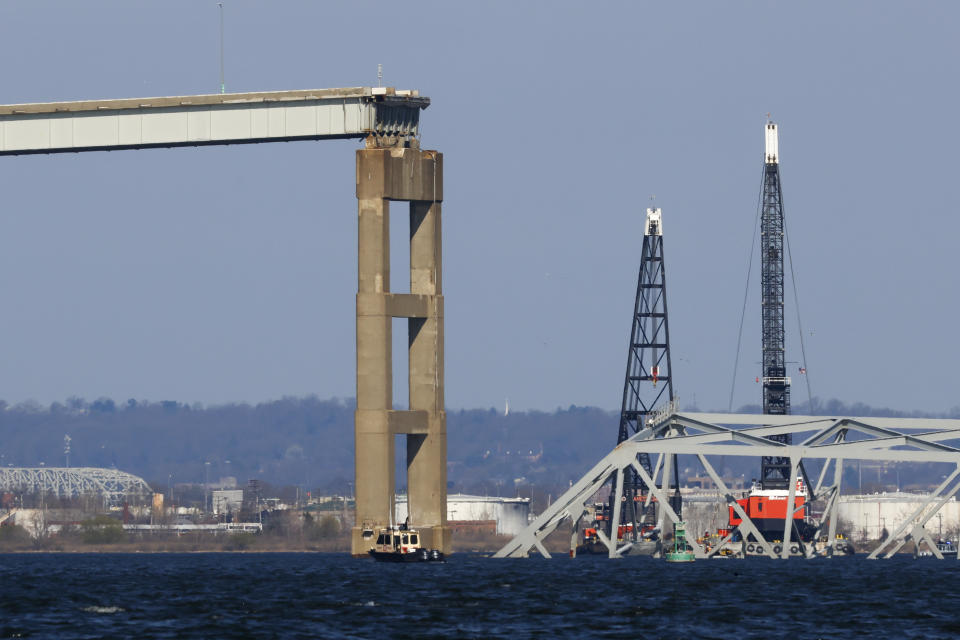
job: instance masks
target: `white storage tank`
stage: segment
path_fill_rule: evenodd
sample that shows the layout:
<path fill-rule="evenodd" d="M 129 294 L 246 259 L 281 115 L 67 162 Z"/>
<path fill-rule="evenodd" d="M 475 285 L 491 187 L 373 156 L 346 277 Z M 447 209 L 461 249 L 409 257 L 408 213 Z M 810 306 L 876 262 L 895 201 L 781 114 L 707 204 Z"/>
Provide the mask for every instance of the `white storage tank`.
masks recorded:
<path fill-rule="evenodd" d="M 517 535 L 527 526 L 530 512 L 530 498 L 508 498 L 454 494 L 447 497 L 447 522 L 469 522 L 496 521 L 496 534 L 510 536 Z M 395 504 L 395 517 L 398 524 L 406 521 L 408 511 L 406 495 L 398 495 Z M 419 524 L 414 522 L 411 526 Z"/>
<path fill-rule="evenodd" d="M 875 494 L 841 496 L 838 507 L 838 518 L 850 524 L 853 539 L 873 540 L 882 538 L 884 529 L 890 534 L 914 513 L 925 502 L 929 500 L 929 495 L 898 492 Z M 952 497 L 925 523 L 925 528 L 935 540 L 940 534 L 945 538 L 954 539 L 960 530 L 960 504 Z"/>

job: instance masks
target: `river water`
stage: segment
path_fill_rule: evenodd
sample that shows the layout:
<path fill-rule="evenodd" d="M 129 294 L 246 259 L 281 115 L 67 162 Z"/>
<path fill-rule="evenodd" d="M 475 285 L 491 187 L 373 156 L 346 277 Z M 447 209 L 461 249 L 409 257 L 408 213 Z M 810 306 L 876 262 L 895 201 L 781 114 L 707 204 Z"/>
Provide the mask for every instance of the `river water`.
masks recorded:
<path fill-rule="evenodd" d="M 641 637 L 646 638 L 960 638 L 960 562 L 905 558 L 869 562 L 862 557 L 824 560 L 710 560 L 681 565 L 640 557 L 612 561 L 601 557 L 501 560 L 468 554 L 453 555 L 446 564 L 389 565 L 332 554 L 211 553 L 207 554 L 2 554 L 0 560 L 0 638 L 531 638 Z"/>

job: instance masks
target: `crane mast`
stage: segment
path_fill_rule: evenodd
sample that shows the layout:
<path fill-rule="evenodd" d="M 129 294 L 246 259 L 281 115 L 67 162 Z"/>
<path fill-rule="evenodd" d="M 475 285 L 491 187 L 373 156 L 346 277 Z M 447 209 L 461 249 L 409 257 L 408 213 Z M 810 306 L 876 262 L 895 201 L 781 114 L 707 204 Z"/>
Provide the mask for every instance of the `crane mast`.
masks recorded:
<path fill-rule="evenodd" d="M 761 289 L 763 414 L 785 415 L 790 413 L 790 379 L 786 374 L 784 317 L 784 218 L 779 165 L 778 125 L 769 120 L 765 126 L 765 153 L 762 188 L 761 233 Z M 761 483 L 762 489 L 787 489 L 790 477 L 790 462 L 788 458 L 768 456 L 762 458 Z M 792 440 L 790 434 L 769 436 L 770 440 L 790 444 Z"/>
<path fill-rule="evenodd" d="M 663 245 L 662 212 L 660 208 L 647 208 L 636 294 L 617 442 L 621 443 L 644 427 L 646 417 L 660 402 L 672 402 L 674 398 L 669 339 Z M 624 507 L 621 522 L 633 524 L 634 536 L 638 525 L 649 524 L 653 513 L 644 513 L 639 500 L 646 492 L 646 487 L 634 470 L 629 467 L 625 470 L 624 485 Z M 675 456 L 670 456 L 664 470 L 664 489 L 670 489 L 671 480 L 668 468 L 672 466 L 675 493 L 671 497 L 671 503 L 676 512 L 680 513 L 680 499 Z M 641 452 L 638 462 L 651 477 L 655 474 L 648 454 Z"/>
<path fill-rule="evenodd" d="M 631 337 L 622 402 L 618 444 L 643 428 L 643 417 L 652 410 L 661 400 L 673 401 L 673 392 L 670 359 L 663 247 L 662 212 L 659 208 L 647 210 L 631 333 Z"/>

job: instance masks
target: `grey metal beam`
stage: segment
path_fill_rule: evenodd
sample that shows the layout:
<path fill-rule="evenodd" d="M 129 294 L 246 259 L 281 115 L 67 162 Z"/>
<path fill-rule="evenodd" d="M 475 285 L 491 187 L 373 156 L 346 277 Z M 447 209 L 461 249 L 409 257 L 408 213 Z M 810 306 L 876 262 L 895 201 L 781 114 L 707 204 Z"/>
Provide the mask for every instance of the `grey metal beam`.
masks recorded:
<path fill-rule="evenodd" d="M 843 421 L 841 420 L 831 422 L 830 426 L 818 432 L 801 443 L 804 446 L 810 446 L 821 443 L 834 436 L 843 430 Z"/>
<path fill-rule="evenodd" d="M 903 445 L 912 446 L 926 450 L 947 451 L 960 452 L 958 449 L 937 443 L 918 436 L 914 434 L 904 434 L 888 428 L 879 427 L 865 423 L 855 419 L 843 420 L 839 422 L 847 429 L 874 436 L 881 439 L 888 438 L 896 439 L 901 438 Z M 942 435 L 946 432 L 938 432 L 930 435 Z M 960 431 L 958 431 L 955 436 L 960 439 Z"/>
<path fill-rule="evenodd" d="M 576 557 L 577 541 L 578 543 L 577 536 L 580 524 L 587 512 L 584 508 L 578 518 L 572 519 L 570 543 L 570 557 Z"/>
<path fill-rule="evenodd" d="M 835 493 L 832 497 L 833 501 L 828 512 L 830 521 L 828 532 L 828 552 L 830 557 L 834 556 L 836 549 L 836 531 L 838 524 L 838 518 L 839 496 L 841 492 L 843 458 L 837 458 L 833 460 L 835 465 L 834 474 L 834 484 L 833 488 Z M 842 433 L 838 438 L 842 438 Z"/>
<path fill-rule="evenodd" d="M 796 509 L 795 498 L 796 500 L 796 489 L 799 461 L 798 459 L 790 458 L 790 462 L 791 470 L 788 493 L 787 504 L 785 511 L 783 540 L 782 547 L 782 559 L 788 559 L 790 554 L 789 547 L 792 538 L 793 520 Z"/>
<path fill-rule="evenodd" d="M 659 486 L 663 488 L 666 499 L 661 501 L 658 495 L 658 500 L 656 513 L 657 519 L 657 526 L 660 527 L 661 532 L 665 532 L 669 529 L 665 526 L 664 514 L 666 510 L 663 508 L 668 506 L 673 510 L 669 500 L 670 494 L 670 482 L 673 471 L 674 456 L 670 454 L 664 454 L 660 482 Z M 651 479 L 651 488 L 657 485 L 655 475 Z M 637 462 L 635 466 L 641 466 Z M 653 493 L 652 489 L 649 493 Z"/>
<path fill-rule="evenodd" d="M 822 468 L 816 485 L 813 492 L 814 496 L 819 495 L 829 467 L 831 460 L 832 459 L 828 458 L 824 460 L 823 468 Z M 843 441 L 844 437 L 843 431 L 842 430 L 834 434 L 834 444 Z"/>
<path fill-rule="evenodd" d="M 8 155 L 233 144 L 303 140 L 358 138 L 370 136 L 416 137 L 419 133 L 419 112 L 431 102 L 416 91 L 402 91 L 391 88 L 355 88 L 221 94 L 25 104 L 0 105 L 0 155 Z"/>
<path fill-rule="evenodd" d="M 783 415 L 742 414 L 705 413 L 692 412 L 681 412 L 676 415 L 686 416 L 707 423 L 722 425 L 799 425 L 847 419 L 884 428 L 897 429 L 919 429 L 934 430 L 953 429 L 960 430 L 960 419 L 885 418 L 881 417 L 837 416 Z"/>
<path fill-rule="evenodd" d="M 652 477 L 656 479 L 662 467 L 665 457 L 663 453 L 658 454 L 656 463 L 653 469 Z M 644 509 L 648 508 L 653 498 L 653 493 L 648 491 L 643 505 Z"/>
<path fill-rule="evenodd" d="M 616 472 L 615 489 L 613 498 L 612 521 L 610 535 L 611 539 L 608 548 L 608 557 L 613 558 L 618 556 L 616 547 L 619 536 L 620 515 L 622 510 L 619 506 L 623 495 L 623 491 L 624 477 L 623 468 L 618 468 Z"/>
<path fill-rule="evenodd" d="M 822 533 L 823 527 L 827 520 L 833 521 L 834 506 L 840 493 L 833 488 L 831 488 L 829 497 L 824 509 L 824 518 L 818 523 L 813 536 L 813 541 L 815 546 Z M 831 540 L 833 533 L 828 536 L 827 546 L 824 550 L 824 553 L 832 553 L 832 542 Z M 812 547 L 805 556 L 812 557 L 815 553 Z"/>
<path fill-rule="evenodd" d="M 798 456 L 804 458 L 820 458 L 843 457 L 850 459 L 903 461 L 916 462 L 957 462 L 957 454 L 948 452 L 899 450 L 895 449 L 879 449 L 868 446 L 877 442 L 870 440 L 808 447 L 775 445 L 764 446 L 752 445 L 701 444 L 682 442 L 683 438 L 677 438 L 678 442 L 666 443 L 663 439 L 633 444 L 637 452 L 686 454 L 693 455 L 705 451 L 713 455 L 738 456 Z"/>

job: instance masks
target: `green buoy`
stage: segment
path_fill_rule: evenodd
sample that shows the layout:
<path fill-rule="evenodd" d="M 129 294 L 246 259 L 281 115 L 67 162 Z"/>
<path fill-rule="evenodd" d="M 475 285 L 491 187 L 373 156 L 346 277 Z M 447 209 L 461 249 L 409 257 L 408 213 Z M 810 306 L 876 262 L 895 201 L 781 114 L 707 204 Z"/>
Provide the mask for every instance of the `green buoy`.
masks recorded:
<path fill-rule="evenodd" d="M 685 522 L 678 522 L 674 524 L 674 531 L 673 550 L 666 553 L 665 556 L 667 562 L 691 562 L 695 560 L 695 555 L 686 540 L 685 527 Z"/>

